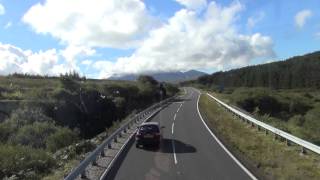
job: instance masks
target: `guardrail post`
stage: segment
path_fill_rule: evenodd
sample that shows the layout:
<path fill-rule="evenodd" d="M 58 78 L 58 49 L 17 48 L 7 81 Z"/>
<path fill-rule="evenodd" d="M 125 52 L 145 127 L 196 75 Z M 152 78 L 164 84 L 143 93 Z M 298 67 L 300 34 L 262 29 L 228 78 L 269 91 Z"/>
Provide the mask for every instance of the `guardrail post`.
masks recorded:
<path fill-rule="evenodd" d="M 303 154 L 303 155 L 307 153 L 306 148 L 302 146 L 301 149 L 301 154 Z"/>
<path fill-rule="evenodd" d="M 274 134 L 274 140 L 277 140 L 278 138 L 277 134 Z"/>
<path fill-rule="evenodd" d="M 111 149 L 112 147 L 111 143 L 108 144 L 108 149 Z"/>
<path fill-rule="evenodd" d="M 252 121 L 251 123 L 251 127 L 254 127 L 254 123 Z"/>
<path fill-rule="evenodd" d="M 256 126 L 258 127 L 258 131 L 262 130 L 261 129 L 260 126 Z"/>
<path fill-rule="evenodd" d="M 97 165 L 97 160 L 96 158 L 93 162 L 92 160 L 92 166 L 97 166 L 98 164 Z"/>
<path fill-rule="evenodd" d="M 288 146 L 292 145 L 291 144 L 290 140 L 286 139 L 286 145 Z"/>
<path fill-rule="evenodd" d="M 86 171 L 85 170 L 81 173 L 80 178 L 83 179 L 88 179 L 88 177 L 86 175 Z"/>
<path fill-rule="evenodd" d="M 105 157 L 105 154 L 104 149 L 103 149 L 100 154 L 101 157 Z"/>
<path fill-rule="evenodd" d="M 117 143 L 118 142 L 117 137 L 114 137 L 114 142 Z"/>
<path fill-rule="evenodd" d="M 265 129 L 265 135 L 268 135 L 268 131 L 269 130 Z"/>

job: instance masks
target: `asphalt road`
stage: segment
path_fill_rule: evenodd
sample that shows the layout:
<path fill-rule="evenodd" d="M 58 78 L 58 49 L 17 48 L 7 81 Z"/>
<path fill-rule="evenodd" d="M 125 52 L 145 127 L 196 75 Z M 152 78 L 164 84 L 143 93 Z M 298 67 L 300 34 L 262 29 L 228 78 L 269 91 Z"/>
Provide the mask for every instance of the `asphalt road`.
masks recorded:
<path fill-rule="evenodd" d="M 164 109 L 153 118 L 152 121 L 158 121 L 163 127 L 163 140 L 160 149 L 148 148 L 136 148 L 132 142 L 130 146 L 120 159 L 117 166 L 109 174 L 108 179 L 125 180 L 169 180 L 173 179 L 182 180 L 205 180 L 210 179 L 222 180 L 226 179 L 239 180 L 254 179 L 246 169 L 237 163 L 216 140 L 202 121 L 197 110 L 197 101 L 200 94 L 191 88 L 185 88 L 187 93 Z"/>

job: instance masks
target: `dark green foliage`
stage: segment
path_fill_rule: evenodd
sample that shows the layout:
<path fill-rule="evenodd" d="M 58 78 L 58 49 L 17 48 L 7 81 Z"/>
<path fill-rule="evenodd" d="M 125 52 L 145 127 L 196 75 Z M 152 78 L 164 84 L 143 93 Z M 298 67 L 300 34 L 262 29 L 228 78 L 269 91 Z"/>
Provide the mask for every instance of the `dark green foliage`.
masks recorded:
<path fill-rule="evenodd" d="M 230 100 L 231 103 L 253 114 L 258 119 L 285 131 L 316 144 L 320 144 L 320 133 L 319 129 L 320 125 L 320 105 L 317 101 L 317 98 L 320 94 L 318 90 L 313 91 L 309 91 L 307 96 L 305 90 L 272 90 L 265 88 L 239 88 L 234 90 L 232 94 L 219 94 L 222 96 Z"/>
<path fill-rule="evenodd" d="M 41 179 L 42 175 L 47 173 L 56 166 L 56 162 L 44 151 L 39 149 L 34 149 L 26 146 L 0 145 L 0 178 L 9 177 L 14 175 L 20 179 Z"/>
<path fill-rule="evenodd" d="M 167 96 L 172 96 L 179 92 L 179 88 L 175 85 L 166 83 L 165 82 L 164 87 L 166 91 Z"/>
<path fill-rule="evenodd" d="M 1 143 L 5 143 L 9 140 L 10 136 L 16 132 L 15 129 L 17 128 L 13 127 L 13 124 L 8 122 L 2 122 L 4 123 L 0 123 L 0 141 Z"/>
<path fill-rule="evenodd" d="M 10 117 L 10 122 L 14 122 L 17 126 L 19 128 L 25 125 L 32 124 L 35 122 L 53 122 L 53 120 L 45 115 L 43 112 L 44 111 L 40 108 L 38 108 L 22 107 L 12 112 L 11 116 Z"/>
<path fill-rule="evenodd" d="M 155 80 L 150 76 L 139 76 L 138 80 L 138 84 L 141 96 L 145 96 L 147 98 L 144 100 L 147 100 L 151 102 L 157 100 L 155 99 L 160 97 L 159 94 L 160 88 L 159 90 L 158 82 Z"/>
<path fill-rule="evenodd" d="M 45 149 L 46 147 L 46 141 L 49 136 L 56 132 L 58 128 L 53 124 L 52 123 L 44 122 L 38 123 L 40 122 L 37 122 L 32 124 L 23 126 L 19 129 L 18 130 L 15 135 L 12 136 L 11 142 L 14 144 L 18 144 L 26 146 L 30 146 L 34 148 L 40 148 Z"/>
<path fill-rule="evenodd" d="M 91 137 L 103 131 L 106 127 L 110 127 L 115 119 L 116 121 L 116 107 L 112 100 L 106 97 L 99 92 L 95 90 L 91 90 L 81 89 L 81 91 L 71 93 L 67 91 L 62 90 L 55 95 L 57 101 L 61 101 L 65 103 L 59 104 L 56 108 L 54 112 L 54 118 L 59 124 L 73 128 L 79 128 L 82 136 L 88 138 L 86 137 Z"/>
<path fill-rule="evenodd" d="M 46 140 L 46 147 L 52 152 L 54 152 L 60 149 L 76 142 L 78 138 L 76 133 L 67 128 L 59 128 L 55 133 L 50 135 Z"/>
<path fill-rule="evenodd" d="M 238 106 L 247 111 L 251 113 L 257 113 L 260 115 L 267 115 L 278 118 L 282 120 L 286 121 L 295 115 L 304 115 L 312 107 L 306 103 L 306 99 L 302 96 L 287 96 L 284 94 L 280 94 L 276 91 L 267 89 L 259 88 L 248 89 L 244 88 L 241 88 L 234 91 L 231 95 L 232 99 L 236 104 Z"/>
<path fill-rule="evenodd" d="M 286 61 L 275 62 L 267 64 L 253 66 L 232 70 L 225 72 L 217 72 L 211 75 L 203 76 L 199 78 L 196 82 L 200 84 L 204 85 L 208 87 L 213 84 L 223 89 L 223 87 L 268 87 L 274 89 L 309 88 L 320 88 L 320 52 L 316 52 L 304 56 L 300 56 L 292 58 Z"/>

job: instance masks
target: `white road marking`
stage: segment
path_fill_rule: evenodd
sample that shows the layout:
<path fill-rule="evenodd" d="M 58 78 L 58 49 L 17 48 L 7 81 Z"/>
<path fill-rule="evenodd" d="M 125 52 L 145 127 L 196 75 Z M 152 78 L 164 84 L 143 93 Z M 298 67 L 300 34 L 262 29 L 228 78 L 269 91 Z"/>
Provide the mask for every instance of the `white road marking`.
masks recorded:
<path fill-rule="evenodd" d="M 173 149 L 174 161 L 176 165 L 178 163 L 176 155 L 175 150 L 174 140 L 172 140 L 172 147 Z"/>
<path fill-rule="evenodd" d="M 174 122 L 172 125 L 172 134 L 174 134 Z"/>
<path fill-rule="evenodd" d="M 180 108 L 178 108 L 176 113 L 178 113 L 180 110 L 184 102 L 181 102 L 180 106 L 178 107 Z"/>
<path fill-rule="evenodd" d="M 174 121 L 176 118 L 176 113 L 174 116 Z"/>
<path fill-rule="evenodd" d="M 175 148 L 174 141 L 172 138 L 172 146 L 173 150 L 174 160 L 175 164 L 179 163 L 177 161 L 176 153 L 175 152 Z M 172 134 L 174 134 L 174 121 L 172 124 Z M 176 118 L 176 113 L 175 116 Z"/>
<path fill-rule="evenodd" d="M 249 177 L 253 180 L 257 180 L 257 178 L 237 159 L 236 159 L 231 153 L 221 142 L 212 132 L 203 119 L 201 113 L 200 115 L 199 106 L 199 101 L 201 93 L 200 93 L 198 89 L 199 96 L 198 97 L 197 104 L 197 108 L 198 114 L 199 116 L 206 128 L 214 139 L 218 142 L 218 143 L 224 150 L 236 163 L 237 164 L 238 164 L 241 169 L 242 167 L 242 170 L 246 172 Z"/>

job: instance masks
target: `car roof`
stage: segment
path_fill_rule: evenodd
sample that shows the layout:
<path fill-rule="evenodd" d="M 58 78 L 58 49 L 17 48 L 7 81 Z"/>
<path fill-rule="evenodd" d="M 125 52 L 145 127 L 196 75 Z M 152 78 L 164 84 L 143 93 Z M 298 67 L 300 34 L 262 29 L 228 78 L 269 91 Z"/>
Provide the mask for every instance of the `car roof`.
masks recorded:
<path fill-rule="evenodd" d="M 158 122 L 145 122 L 141 124 L 141 126 L 148 125 L 155 125 L 159 126 L 160 123 Z"/>

